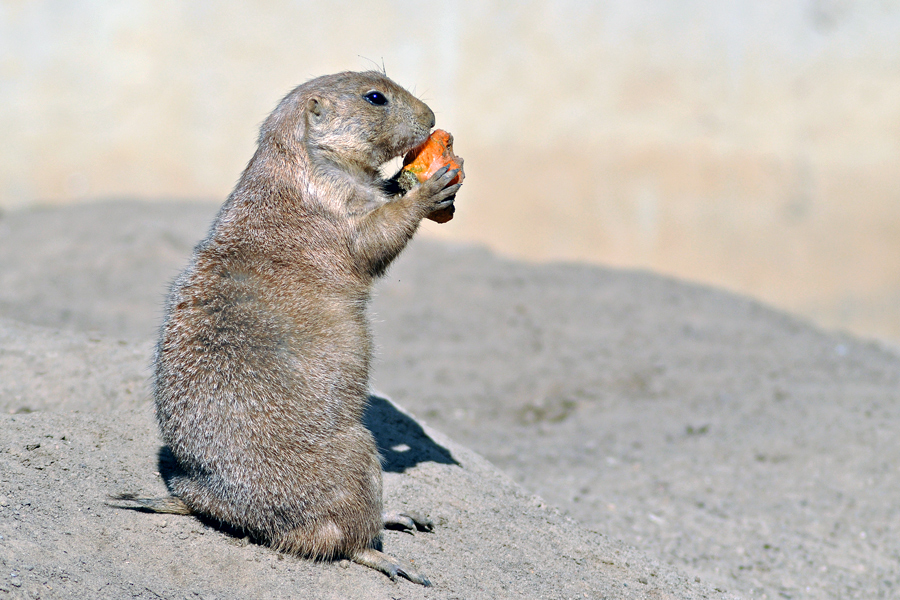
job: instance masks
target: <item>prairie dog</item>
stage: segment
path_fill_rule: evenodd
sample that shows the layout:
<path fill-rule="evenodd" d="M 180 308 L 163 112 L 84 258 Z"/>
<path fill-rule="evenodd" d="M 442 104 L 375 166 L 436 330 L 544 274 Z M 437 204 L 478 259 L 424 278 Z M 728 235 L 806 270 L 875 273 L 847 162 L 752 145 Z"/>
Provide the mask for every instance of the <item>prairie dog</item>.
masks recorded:
<path fill-rule="evenodd" d="M 261 126 L 257 150 L 186 268 L 171 287 L 155 358 L 155 403 L 161 434 L 181 469 L 169 482 L 174 496 L 155 508 L 207 516 L 244 531 L 282 551 L 315 558 L 345 558 L 428 586 L 428 580 L 379 550 L 383 525 L 381 468 L 372 436 L 361 421 L 367 400 L 372 341 L 365 312 L 373 282 L 410 241 L 424 216 L 448 206 L 461 185 L 449 185 L 458 171 L 445 168 L 406 193 L 380 177 L 379 166 L 425 141 L 436 120 L 429 107 L 379 72 L 346 72 L 312 79 L 289 93 Z M 400 514 L 397 519 L 408 527 L 428 525 Z"/>

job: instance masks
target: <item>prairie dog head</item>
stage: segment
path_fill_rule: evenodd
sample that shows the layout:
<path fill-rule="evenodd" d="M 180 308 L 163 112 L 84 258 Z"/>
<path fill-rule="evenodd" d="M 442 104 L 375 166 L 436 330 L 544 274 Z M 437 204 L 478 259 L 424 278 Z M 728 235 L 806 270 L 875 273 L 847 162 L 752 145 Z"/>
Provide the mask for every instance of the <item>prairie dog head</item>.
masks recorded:
<path fill-rule="evenodd" d="M 392 158 L 403 154 L 426 140 L 435 123 L 435 115 L 428 106 L 381 73 L 370 71 L 366 72 L 346 72 L 318 77 L 299 86 L 289 93 L 264 123 L 261 130 L 260 143 L 273 143 L 287 151 L 302 144 L 311 155 L 323 156 L 336 163 L 367 170 L 373 170 Z"/>

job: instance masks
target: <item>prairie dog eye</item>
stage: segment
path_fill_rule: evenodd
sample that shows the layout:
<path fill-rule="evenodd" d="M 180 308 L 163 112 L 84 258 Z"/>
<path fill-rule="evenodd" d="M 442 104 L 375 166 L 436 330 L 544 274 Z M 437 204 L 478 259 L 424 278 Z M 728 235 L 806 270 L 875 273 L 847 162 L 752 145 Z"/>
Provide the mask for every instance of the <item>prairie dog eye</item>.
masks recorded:
<path fill-rule="evenodd" d="M 363 95 L 364 99 L 365 99 L 371 104 L 378 106 L 383 106 L 388 104 L 388 100 L 386 96 L 380 92 L 373 90 Z"/>

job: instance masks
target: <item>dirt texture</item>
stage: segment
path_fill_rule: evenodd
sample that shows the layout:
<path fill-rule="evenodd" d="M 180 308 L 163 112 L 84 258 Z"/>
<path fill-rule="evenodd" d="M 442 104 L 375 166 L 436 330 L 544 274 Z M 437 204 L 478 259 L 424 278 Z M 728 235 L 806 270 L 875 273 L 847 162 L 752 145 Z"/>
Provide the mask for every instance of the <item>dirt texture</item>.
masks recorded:
<path fill-rule="evenodd" d="M 532 265 L 500 258 L 478 248 L 416 240 L 379 285 L 372 309 L 378 354 L 368 421 L 384 456 L 386 506 L 422 511 L 438 523 L 434 533 L 385 532 L 384 550 L 413 563 L 434 582 L 432 589 L 396 582 L 360 566 L 306 561 L 274 552 L 195 518 L 157 515 L 109 507 L 106 495 L 122 492 L 161 496 L 167 459 L 155 429 L 148 386 L 150 354 L 167 286 L 205 231 L 217 207 L 201 203 L 114 201 L 8 213 L 0 217 L 0 585 L 0 598 L 881 598 L 900 596 L 900 439 L 900 359 L 888 346 L 824 332 L 749 299 L 651 274 L 571 264 Z"/>

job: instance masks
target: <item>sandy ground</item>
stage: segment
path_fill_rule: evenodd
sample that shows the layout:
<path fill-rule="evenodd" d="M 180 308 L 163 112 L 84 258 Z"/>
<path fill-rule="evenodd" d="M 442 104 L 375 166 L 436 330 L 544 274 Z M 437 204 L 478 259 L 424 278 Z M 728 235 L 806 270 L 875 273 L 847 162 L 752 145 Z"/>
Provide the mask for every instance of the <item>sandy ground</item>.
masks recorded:
<path fill-rule="evenodd" d="M 378 398 L 369 420 L 386 458 L 386 504 L 423 510 L 440 524 L 434 534 L 386 532 L 385 550 L 414 563 L 436 583 L 430 590 L 388 579 L 366 569 L 287 558 L 194 520 L 111 509 L 102 503 L 109 492 L 162 493 L 158 443 L 146 386 L 150 351 L 166 284 L 179 270 L 217 208 L 209 204 L 116 202 L 6 213 L 0 220 L 0 593 L 1 598 L 280 598 L 507 598 L 891 598 L 900 596 L 900 532 L 897 425 L 900 420 L 900 357 L 877 343 L 829 334 L 745 298 L 644 273 L 562 264 L 536 266 L 500 259 L 478 248 L 415 241 L 379 286 L 372 310 L 379 356 L 371 387 L 417 416 Z"/>

